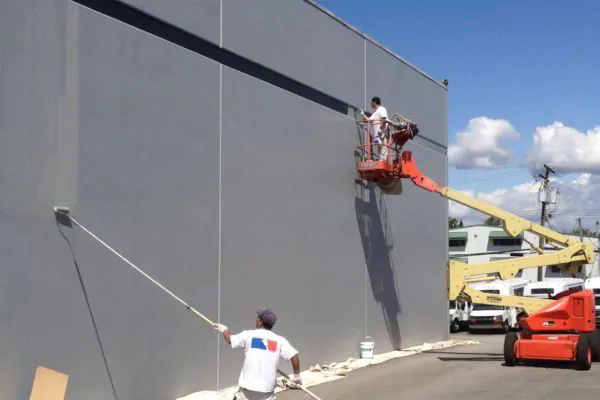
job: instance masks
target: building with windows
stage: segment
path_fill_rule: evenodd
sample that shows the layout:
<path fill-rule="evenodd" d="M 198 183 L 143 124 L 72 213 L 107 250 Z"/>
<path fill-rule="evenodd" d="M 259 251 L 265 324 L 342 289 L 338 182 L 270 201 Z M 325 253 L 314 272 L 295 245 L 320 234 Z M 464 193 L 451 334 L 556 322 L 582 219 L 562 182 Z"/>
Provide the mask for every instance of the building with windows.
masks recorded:
<path fill-rule="evenodd" d="M 278 316 L 276 328 L 300 351 L 303 368 L 358 356 L 365 335 L 375 339 L 378 353 L 448 338 L 446 275 L 439 267 L 447 261 L 447 200 L 405 181 L 401 195 L 384 196 L 376 186 L 357 180 L 355 151 L 360 139 L 356 121 L 361 109 L 368 110 L 372 96 L 380 97 L 390 116 L 399 113 L 418 123 L 419 133 L 405 148 L 412 151 L 423 172 L 443 186 L 447 185 L 447 87 L 406 61 L 309 0 L 226 1 L 222 0 L 16 0 L 3 2 L 0 17 L 0 265 L 0 372 L 2 399 L 27 399 L 38 364 L 69 375 L 68 399 L 171 400 L 199 391 L 220 389 L 237 384 L 244 351 L 232 351 L 210 325 L 195 316 L 76 226 L 57 228 L 52 207 L 67 204 L 78 221 L 208 318 L 226 324 L 234 333 L 254 326 L 256 309 L 272 307 Z"/>
<path fill-rule="evenodd" d="M 449 257 L 471 264 L 521 257 L 526 257 L 534 254 L 529 243 L 538 244 L 538 237 L 528 232 L 516 237 L 511 237 L 502 228 L 483 225 L 476 225 L 449 230 Z M 597 255 L 594 265 L 586 264 L 582 270 L 582 274 L 577 274 L 576 277 L 592 277 L 600 275 L 600 257 Z M 566 277 L 561 270 L 554 266 L 549 268 L 543 267 L 543 279 Z M 519 272 L 517 276 L 532 281 L 537 281 L 537 269 L 526 269 Z M 590 242 L 597 250 L 599 245 L 598 239 L 586 237 L 583 239 Z M 569 236 L 578 240 L 579 236 Z M 546 249 L 552 249 L 546 245 Z"/>

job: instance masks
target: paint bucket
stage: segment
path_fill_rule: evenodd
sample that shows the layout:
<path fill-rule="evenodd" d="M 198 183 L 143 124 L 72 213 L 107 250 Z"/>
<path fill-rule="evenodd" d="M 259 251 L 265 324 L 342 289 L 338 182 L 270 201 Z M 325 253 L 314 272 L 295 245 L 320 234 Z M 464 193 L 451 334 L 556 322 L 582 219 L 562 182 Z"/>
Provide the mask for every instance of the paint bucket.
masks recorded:
<path fill-rule="evenodd" d="M 361 359 L 372 359 L 374 355 L 374 349 L 375 345 L 374 341 L 372 337 L 367 336 L 364 342 L 363 340 L 360 344 L 361 350 Z"/>

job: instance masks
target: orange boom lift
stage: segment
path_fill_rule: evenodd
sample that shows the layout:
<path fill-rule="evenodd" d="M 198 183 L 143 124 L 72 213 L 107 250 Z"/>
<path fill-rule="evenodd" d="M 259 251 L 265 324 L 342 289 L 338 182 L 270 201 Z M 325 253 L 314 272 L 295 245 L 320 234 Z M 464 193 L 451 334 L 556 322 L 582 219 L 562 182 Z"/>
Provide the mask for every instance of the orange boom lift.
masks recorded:
<path fill-rule="evenodd" d="M 576 273 L 585 264 L 594 264 L 595 254 L 591 244 L 581 242 L 515 215 L 483 201 L 445 187 L 441 187 L 418 169 L 411 151 L 403 150 L 404 145 L 418 134 L 419 130 L 416 124 L 407 118 L 396 114 L 389 120 L 377 121 L 384 138 L 383 144 L 373 142 L 372 133 L 373 121 L 359 122 L 361 142 L 357 149 L 357 171 L 361 179 L 376 183 L 385 194 L 397 194 L 401 179 L 409 179 L 420 188 L 436 193 L 445 198 L 502 220 L 504 231 L 514 238 L 526 231 L 545 238 L 546 243 L 558 245 L 557 250 L 547 252 L 530 242 L 531 247 L 539 254 L 528 257 L 490 262 L 472 265 L 455 260 L 448 260 L 448 300 L 455 300 L 460 297 L 475 303 L 501 305 L 515 307 L 519 310 L 519 332 L 512 332 L 505 335 L 504 354 L 506 365 L 514 366 L 523 361 L 548 360 L 573 362 L 579 370 L 589 370 L 593 361 L 600 360 L 600 337 L 596 327 L 595 305 L 593 292 L 589 290 L 576 292 L 568 291 L 548 299 L 490 294 L 473 289 L 468 285 L 473 282 L 513 278 L 521 269 L 556 266 L 568 273 Z"/>

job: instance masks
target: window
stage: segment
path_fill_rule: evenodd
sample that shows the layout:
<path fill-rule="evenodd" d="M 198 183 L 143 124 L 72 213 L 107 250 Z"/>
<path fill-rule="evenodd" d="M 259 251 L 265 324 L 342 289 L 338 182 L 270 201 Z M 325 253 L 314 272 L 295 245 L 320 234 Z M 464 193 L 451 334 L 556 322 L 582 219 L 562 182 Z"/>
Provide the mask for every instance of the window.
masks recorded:
<path fill-rule="evenodd" d="M 493 290 L 489 289 L 491 290 L 481 290 L 481 292 L 485 293 L 496 294 L 500 294 L 500 291 L 498 290 Z"/>
<path fill-rule="evenodd" d="M 465 239 L 449 239 L 449 247 L 465 247 L 466 245 L 467 240 Z"/>
<path fill-rule="evenodd" d="M 539 288 L 535 289 L 532 289 L 531 292 L 533 294 L 551 294 L 553 293 L 553 289 L 551 288 Z"/>
<path fill-rule="evenodd" d="M 473 311 L 488 310 L 503 310 L 504 308 L 504 306 L 499 305 L 481 304 L 475 303 L 477 304 L 474 304 L 472 309 Z"/>
<path fill-rule="evenodd" d="M 519 246 L 519 248 L 522 244 L 522 239 L 520 238 L 495 238 L 490 240 L 492 240 L 493 247 L 494 246 L 505 246 L 503 247 L 510 246 Z"/>
<path fill-rule="evenodd" d="M 549 298 L 553 295 L 554 291 L 552 288 L 535 288 L 531 290 L 531 295 L 535 297 L 548 298 Z"/>
<path fill-rule="evenodd" d="M 563 272 L 558 266 L 552 266 L 551 268 L 551 272 L 555 274 L 559 274 Z M 581 264 L 578 268 L 577 272 L 582 274 L 584 266 L 582 265 Z"/>
<path fill-rule="evenodd" d="M 524 288 L 518 288 L 514 290 L 515 296 L 523 296 L 524 294 Z"/>

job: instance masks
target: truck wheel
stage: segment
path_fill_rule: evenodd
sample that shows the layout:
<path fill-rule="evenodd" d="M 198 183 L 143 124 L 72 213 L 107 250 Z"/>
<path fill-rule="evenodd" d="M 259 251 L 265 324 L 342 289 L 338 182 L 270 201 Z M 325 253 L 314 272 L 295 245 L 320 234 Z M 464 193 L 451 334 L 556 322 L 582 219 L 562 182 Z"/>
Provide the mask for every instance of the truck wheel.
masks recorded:
<path fill-rule="evenodd" d="M 588 370 L 591 368 L 592 360 L 592 356 L 591 335 L 586 333 L 580 335 L 577 345 L 576 356 L 576 363 L 577 369 L 582 370 Z"/>
<path fill-rule="evenodd" d="M 592 361 L 596 362 L 600 361 L 600 331 L 597 329 L 591 333 L 591 341 Z"/>
<path fill-rule="evenodd" d="M 518 335 L 514 332 L 509 332 L 511 333 L 506 334 L 504 342 L 504 357 L 506 366 L 517 366 L 517 359 L 515 349 L 515 345 L 518 339 Z"/>
<path fill-rule="evenodd" d="M 456 319 L 454 319 L 451 324 L 450 329 L 451 333 L 456 333 L 460 331 L 460 325 L 458 320 Z"/>

